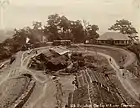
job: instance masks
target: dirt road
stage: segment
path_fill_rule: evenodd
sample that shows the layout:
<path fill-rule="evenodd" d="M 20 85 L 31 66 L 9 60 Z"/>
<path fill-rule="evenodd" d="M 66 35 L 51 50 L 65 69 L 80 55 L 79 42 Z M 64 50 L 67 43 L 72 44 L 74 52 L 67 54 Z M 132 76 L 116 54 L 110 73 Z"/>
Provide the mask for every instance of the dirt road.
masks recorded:
<path fill-rule="evenodd" d="M 27 52 L 18 52 L 16 58 L 16 59 L 11 66 L 10 70 L 7 75 L 7 76 L 2 79 L 0 83 L 0 84 L 4 82 L 9 78 L 17 76 L 26 72 L 30 73 L 36 81 L 37 82 L 37 86 L 34 91 L 29 100 L 29 102 L 27 102 L 23 108 L 48 108 L 55 107 L 56 101 L 55 96 L 54 96 L 56 92 L 56 86 L 54 82 L 46 75 L 46 76 L 41 73 L 36 72 L 28 69 L 27 66 L 31 57 L 35 55 L 35 53 L 32 53 L 28 55 Z M 123 53 L 121 54 L 127 55 L 126 62 L 125 60 L 124 66 L 126 67 L 132 64 L 135 60 L 136 59 L 134 54 L 125 50 L 119 48 L 115 48 L 103 46 L 93 46 L 92 44 L 92 49 L 93 51 L 96 50 L 98 54 L 99 54 L 105 57 L 116 72 L 118 78 L 124 87 L 128 92 L 136 101 L 140 102 L 139 100 L 140 88 L 138 88 L 136 84 L 135 86 L 132 81 L 132 76 L 130 80 L 129 76 L 125 77 L 127 78 L 122 77 L 122 72 L 123 74 L 124 70 L 119 69 L 119 66 L 116 61 L 117 61 L 117 51 Z M 114 51 L 114 55 L 116 51 L 116 55 L 112 57 L 112 54 L 108 52 L 111 50 Z M 38 51 L 43 51 L 44 48 L 40 48 L 42 49 L 38 49 Z M 111 62 L 109 59 L 111 58 Z M 46 48 L 45 49 L 46 51 Z"/>
<path fill-rule="evenodd" d="M 124 79 L 123 74 L 125 70 L 121 69 L 119 69 L 119 67 L 115 61 L 111 56 L 101 53 L 97 53 L 105 57 L 105 59 L 106 57 L 108 61 L 112 67 L 116 72 L 116 74 L 118 78 L 123 86 L 133 98 L 135 100 L 140 103 L 139 97 L 140 91 L 138 93 L 138 91 L 130 81 L 131 81 L 128 75 L 126 79 L 125 77 Z M 111 58 L 111 62 L 110 60 Z"/>
<path fill-rule="evenodd" d="M 24 58 L 21 63 L 21 68 L 22 70 L 26 70 L 29 74 L 31 74 L 37 83 L 36 82 L 36 86 L 30 98 L 29 97 L 29 101 L 22 107 L 25 108 L 44 108 L 55 107 L 56 102 L 55 101 L 55 97 L 53 96 L 56 91 L 55 87 L 55 83 L 54 85 L 53 81 L 50 80 L 49 76 L 45 75 L 43 75 L 43 72 L 38 72 L 34 70 L 30 70 L 27 65 L 28 65 L 29 62 L 32 57 L 36 55 L 32 49 L 31 51 L 27 51 L 31 53 L 26 54 L 28 53 L 26 51 L 24 54 L 27 56 L 22 55 L 24 56 Z M 38 48 L 38 52 L 41 52 L 48 47 L 44 47 L 39 49 Z M 47 102 L 46 99 L 50 99 Z M 49 103 L 47 106 L 46 102 L 48 103 L 49 101 Z M 47 98 L 46 97 L 47 95 Z"/>
<path fill-rule="evenodd" d="M 18 76 L 20 73 L 20 68 L 21 60 L 23 52 L 19 52 L 16 54 L 16 58 L 15 61 L 12 63 L 13 64 L 8 67 L 9 69 L 6 70 L 7 75 L 2 78 L 0 82 L 0 85 L 7 80 L 12 77 Z"/>
<path fill-rule="evenodd" d="M 61 82 L 63 91 L 64 92 L 63 96 L 58 97 L 60 93 L 58 92 L 59 90 L 59 86 L 58 88 L 56 82 L 52 80 L 51 76 L 43 73 L 43 71 L 38 71 L 29 69 L 27 65 L 32 57 L 36 55 L 37 54 L 33 52 L 35 51 L 30 51 L 32 52 L 26 55 L 25 53 L 24 59 L 21 64 L 22 65 L 21 68 L 31 74 L 36 81 L 36 86 L 28 101 L 24 106 L 23 108 L 53 108 L 57 106 L 58 102 L 58 101 L 62 99 L 62 106 L 65 106 L 67 104 L 67 100 L 70 92 L 73 90 L 74 90 L 74 85 L 72 85 L 73 77 L 75 76 L 63 77 L 59 77 L 59 82 Z M 38 53 L 49 50 L 48 49 L 47 47 L 45 48 L 38 49 Z M 56 99 L 58 98 L 59 100 Z"/>
<path fill-rule="evenodd" d="M 136 55 L 133 53 L 127 50 L 121 48 L 115 47 L 105 46 L 101 45 L 97 45 L 85 44 L 87 45 L 83 44 L 77 44 L 74 46 L 82 47 L 85 49 L 83 50 L 88 50 L 92 51 L 93 49 L 93 51 L 103 53 L 108 55 L 114 58 L 116 62 L 119 66 L 122 65 L 125 67 L 129 67 L 130 65 L 136 61 Z M 123 61 L 119 61 L 122 60 L 122 56 L 123 57 L 126 59 Z"/>
<path fill-rule="evenodd" d="M 122 55 L 126 55 L 126 59 L 124 63 L 123 64 L 123 65 L 125 68 L 130 66 L 130 65 L 136 61 L 136 56 L 132 52 L 119 48 L 106 46 L 92 45 L 81 45 L 79 46 L 86 47 L 86 48 L 90 54 L 90 51 L 92 54 L 92 50 L 97 52 L 97 54 L 104 56 L 108 61 L 109 63 L 116 72 L 116 74 L 121 83 L 128 93 L 132 96 L 134 100 L 140 103 L 139 97 L 140 95 L 140 89 L 139 85 L 140 83 L 140 79 L 135 76 L 127 70 L 123 69 L 120 69 L 120 67 L 117 61 L 119 57 L 118 58 L 117 55 L 118 53 L 118 56 Z M 112 55 L 115 53 L 109 53 L 111 52 L 114 51 L 116 54 L 116 56 Z M 123 76 L 123 73 L 125 73 L 125 76 Z M 111 58 L 111 62 L 110 60 Z"/>
<path fill-rule="evenodd" d="M 133 98 L 135 100 L 140 103 L 139 97 L 140 95 L 140 86 L 139 88 L 140 79 L 139 79 L 127 70 L 123 69 L 120 69 L 120 67 L 118 63 L 117 62 L 117 58 L 111 55 L 114 55 L 110 53 L 107 52 L 111 52 L 111 50 L 116 52 L 116 55 L 118 52 L 118 56 L 120 52 L 121 53 L 127 56 L 127 57 L 123 65 L 124 67 L 128 67 L 133 63 L 136 61 L 136 57 L 135 54 L 129 51 L 119 48 L 106 46 L 94 45 L 86 45 L 87 49 L 89 48 L 87 47 L 91 47 L 95 49 L 93 50 L 98 52 L 97 53 L 103 56 L 107 59 L 109 63 L 116 72 L 116 74 L 118 78 L 123 86 Z M 126 73 L 127 75 L 126 74 L 124 78 L 123 73 Z M 110 60 L 111 58 L 111 62 Z"/>

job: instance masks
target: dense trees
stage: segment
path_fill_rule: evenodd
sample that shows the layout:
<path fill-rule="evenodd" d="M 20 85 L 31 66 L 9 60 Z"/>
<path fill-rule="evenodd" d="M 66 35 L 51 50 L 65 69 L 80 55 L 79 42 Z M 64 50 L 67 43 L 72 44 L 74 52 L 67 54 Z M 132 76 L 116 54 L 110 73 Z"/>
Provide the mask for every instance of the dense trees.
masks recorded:
<path fill-rule="evenodd" d="M 131 22 L 127 20 L 123 19 L 121 20 L 117 20 L 115 24 L 110 27 L 109 30 L 119 31 L 120 33 L 124 34 L 128 34 L 128 35 L 130 38 L 131 39 L 134 41 L 138 39 L 136 38 L 139 36 L 135 35 L 138 33 L 134 27 L 133 27 Z"/>
<path fill-rule="evenodd" d="M 15 29 L 12 38 L 10 38 L 6 39 L 2 44 L 1 42 L 0 51 L 1 49 L 2 53 L 0 53 L 0 59 L 6 58 L 11 56 L 14 52 L 15 53 L 20 50 L 25 46 L 26 46 L 26 41 L 27 37 L 30 41 L 28 42 L 31 44 L 35 44 L 36 42 L 40 42 L 40 40 L 39 40 L 43 33 L 42 23 L 40 22 L 33 22 L 33 26 L 32 28 L 28 27 L 25 27 L 21 29 Z"/>
<path fill-rule="evenodd" d="M 67 17 L 58 15 L 59 14 L 56 14 L 48 16 L 48 19 L 47 23 L 44 27 L 44 32 L 45 34 L 49 34 L 49 40 L 51 41 L 57 39 L 69 39 L 75 42 L 83 42 L 86 38 L 88 33 L 88 36 L 89 38 L 91 34 L 91 38 L 92 37 L 98 37 L 98 33 L 96 31 L 99 29 L 97 25 L 86 25 L 89 26 L 85 28 L 83 24 L 82 25 L 82 21 L 78 20 L 74 21 L 69 20 Z M 95 39 L 97 38 L 93 38 Z"/>
<path fill-rule="evenodd" d="M 34 21 L 32 27 L 25 27 L 18 30 L 16 29 L 14 30 L 15 32 L 12 38 L 6 39 L 0 46 L 1 51 L 6 52 L 7 50 L 8 54 L 10 54 L 14 53 L 20 50 L 21 50 L 22 47 L 26 45 L 26 40 L 28 37 L 30 45 L 34 45 L 37 43 L 42 41 L 44 36 L 45 37 L 46 37 L 48 41 L 59 40 L 70 40 L 74 42 L 75 43 L 80 43 L 85 41 L 86 40 L 90 40 L 88 41 L 92 42 L 98 38 L 99 36 L 98 32 L 99 28 L 98 26 L 93 24 L 93 25 L 88 22 L 84 20 L 82 21 L 78 20 L 72 21 L 74 20 L 69 20 L 66 16 L 57 14 L 51 14 L 53 15 L 49 15 L 45 25 L 42 24 L 42 22 Z M 132 40 L 136 40 L 138 36 L 136 36 L 137 32 L 135 28 L 132 25 L 130 21 L 122 19 L 123 20 L 117 20 L 115 24 L 110 27 L 109 30 L 119 31 L 120 32 L 124 34 L 128 34 L 129 36 Z M 0 54 L 0 58 L 1 58 L 3 54 Z"/>
<path fill-rule="evenodd" d="M 29 38 L 31 43 L 37 42 L 41 41 L 43 36 L 47 36 L 45 37 L 48 38 L 49 41 L 64 39 L 65 40 L 72 40 L 72 41 L 77 43 L 78 42 L 84 42 L 86 38 L 87 39 L 91 39 L 94 40 L 98 38 L 99 36 L 99 34 L 97 32 L 99 29 L 97 25 L 90 25 L 89 22 L 86 26 L 85 24 L 83 25 L 82 21 L 78 20 L 74 21 L 70 20 L 65 16 L 61 16 L 57 14 L 53 14 L 48 16 L 48 19 L 45 25 L 42 25 L 42 22 L 33 22 L 33 28 L 27 27 L 23 27 L 25 28 L 19 29 L 20 30 L 15 29 L 15 34 L 13 35 L 13 39 L 14 41 L 23 45 L 26 43 L 26 39 L 27 37 Z"/>
<path fill-rule="evenodd" d="M 70 21 L 71 20 L 69 20 L 64 16 L 60 16 L 57 14 L 52 15 L 48 16 L 47 24 L 44 26 L 44 33 L 50 36 L 48 38 L 49 41 L 54 41 L 52 40 L 59 39 L 57 40 L 62 39 L 71 39 L 72 41 L 72 35 L 70 29 L 71 31 Z"/>
<path fill-rule="evenodd" d="M 97 25 L 89 25 L 86 27 L 87 37 L 88 39 L 95 40 L 98 38 L 99 38 L 99 34 L 97 32 L 99 29 Z"/>
<path fill-rule="evenodd" d="M 34 21 L 33 24 L 33 29 L 35 30 L 39 30 L 43 29 L 42 22 Z"/>
<path fill-rule="evenodd" d="M 84 22 L 84 25 L 82 21 L 78 20 L 73 21 L 68 19 L 67 17 L 63 15 L 61 16 L 57 14 L 52 14 L 54 15 L 49 15 L 45 25 L 42 24 L 42 22 L 34 21 L 32 27 L 25 27 L 20 29 L 16 29 L 15 28 L 13 37 L 5 40 L 0 46 L 1 51 L 3 51 L 3 54 L 0 54 L 0 59 L 3 58 L 4 53 L 5 55 L 7 54 L 9 55 L 5 57 L 9 57 L 11 54 L 16 52 L 20 50 L 27 45 L 26 41 L 27 37 L 29 40 L 28 44 L 29 42 L 31 45 L 35 45 L 37 42 L 41 42 L 43 39 L 43 37 L 46 37 L 48 41 L 58 40 L 70 40 L 76 43 L 84 42 L 86 39 L 90 40 L 94 40 L 98 38 L 99 36 L 99 34 L 97 32 L 99 29 L 97 25 L 92 25 L 88 23 L 86 23 L 87 21 Z"/>
<path fill-rule="evenodd" d="M 75 43 L 79 42 L 83 42 L 85 38 L 84 31 L 82 24 L 79 20 L 75 21 L 71 21 L 70 25 L 71 23 L 71 34 L 72 32 L 74 42 L 77 42 Z"/>

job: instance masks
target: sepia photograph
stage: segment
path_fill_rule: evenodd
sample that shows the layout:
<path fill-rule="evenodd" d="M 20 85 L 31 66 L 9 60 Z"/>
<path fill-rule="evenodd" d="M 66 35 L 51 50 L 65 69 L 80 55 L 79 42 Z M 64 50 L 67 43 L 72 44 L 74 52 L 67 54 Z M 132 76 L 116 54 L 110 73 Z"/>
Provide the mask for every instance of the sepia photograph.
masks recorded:
<path fill-rule="evenodd" d="M 140 0 L 0 0 L 0 108 L 140 108 Z"/>

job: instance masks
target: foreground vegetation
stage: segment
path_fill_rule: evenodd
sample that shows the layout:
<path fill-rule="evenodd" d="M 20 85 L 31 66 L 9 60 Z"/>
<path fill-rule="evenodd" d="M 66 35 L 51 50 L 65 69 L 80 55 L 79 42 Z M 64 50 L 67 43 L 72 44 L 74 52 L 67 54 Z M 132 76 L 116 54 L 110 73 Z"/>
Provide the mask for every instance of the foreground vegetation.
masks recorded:
<path fill-rule="evenodd" d="M 139 61 L 140 61 L 140 44 L 135 44 L 133 45 L 128 47 L 129 50 L 135 53 Z"/>

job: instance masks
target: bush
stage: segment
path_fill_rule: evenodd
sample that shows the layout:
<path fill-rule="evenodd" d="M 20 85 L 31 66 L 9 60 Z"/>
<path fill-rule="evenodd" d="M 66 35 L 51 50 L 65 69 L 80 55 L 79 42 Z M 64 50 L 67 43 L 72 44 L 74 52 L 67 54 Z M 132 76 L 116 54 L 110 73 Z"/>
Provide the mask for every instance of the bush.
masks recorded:
<path fill-rule="evenodd" d="M 129 50 L 135 53 L 139 61 L 140 61 L 140 44 L 135 44 L 133 45 L 128 47 Z"/>

